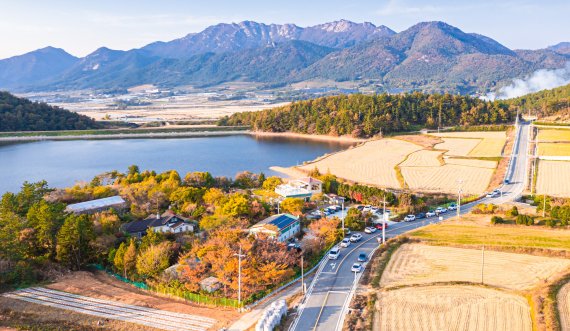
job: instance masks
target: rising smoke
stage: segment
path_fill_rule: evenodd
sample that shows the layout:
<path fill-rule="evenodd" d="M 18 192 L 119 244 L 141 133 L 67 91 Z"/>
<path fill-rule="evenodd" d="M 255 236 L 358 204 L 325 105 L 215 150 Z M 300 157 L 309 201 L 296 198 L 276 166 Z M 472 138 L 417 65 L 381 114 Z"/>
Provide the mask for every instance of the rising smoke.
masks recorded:
<path fill-rule="evenodd" d="M 482 98 L 487 100 L 504 99 L 515 98 L 527 94 L 547 89 L 552 89 L 561 86 L 566 85 L 570 83 L 570 61 L 564 68 L 551 70 L 545 69 L 538 70 L 522 79 L 514 79 L 510 85 L 503 87 L 496 92 L 489 93 Z"/>

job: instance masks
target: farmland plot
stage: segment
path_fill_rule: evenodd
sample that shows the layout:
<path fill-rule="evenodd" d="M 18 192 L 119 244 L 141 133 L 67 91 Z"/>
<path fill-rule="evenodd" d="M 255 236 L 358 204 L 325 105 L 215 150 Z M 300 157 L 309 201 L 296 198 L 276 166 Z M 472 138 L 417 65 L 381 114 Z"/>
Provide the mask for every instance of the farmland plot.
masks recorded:
<path fill-rule="evenodd" d="M 481 168 L 494 169 L 498 166 L 496 161 L 492 161 L 466 158 L 467 159 L 461 158 L 453 158 L 451 157 L 444 160 L 446 164 L 458 165 L 474 167 Z"/>
<path fill-rule="evenodd" d="M 381 285 L 385 287 L 418 284 L 426 284 L 438 282 L 450 282 L 457 281 L 481 283 L 482 254 L 481 250 L 417 244 L 407 244 L 400 247 L 391 259 L 381 279 Z M 513 290 L 523 290 L 532 288 L 547 278 L 570 267 L 570 260 L 566 259 L 545 257 L 492 251 L 485 251 L 483 274 L 483 280 L 485 284 Z"/>
<path fill-rule="evenodd" d="M 469 156 L 476 157 L 496 157 L 501 156 L 504 147 L 506 143 L 506 137 L 504 138 L 486 138 L 481 141 L 469 154 Z"/>
<path fill-rule="evenodd" d="M 570 129 L 540 129 L 537 138 L 537 140 L 542 141 L 570 141 Z"/>
<path fill-rule="evenodd" d="M 506 132 L 502 131 L 472 131 L 470 132 L 452 132 L 432 133 L 429 134 L 438 137 L 455 138 L 465 138 L 488 139 L 506 139 Z"/>
<path fill-rule="evenodd" d="M 485 191 L 490 181 L 495 168 L 485 168 L 448 164 L 446 165 L 437 167 L 401 167 L 402 174 L 409 188 L 416 190 L 427 192 L 434 192 L 457 193 L 460 184 L 459 181 L 462 180 L 461 186 L 465 194 L 480 194 Z"/>
<path fill-rule="evenodd" d="M 442 165 L 438 157 L 443 153 L 440 151 L 421 150 L 410 154 L 404 162 L 399 165 L 402 167 L 422 167 L 420 166 L 429 167 L 437 167 Z"/>
<path fill-rule="evenodd" d="M 440 150 L 447 150 L 446 155 L 457 156 L 467 156 L 481 141 L 481 139 L 473 139 L 451 138 L 443 138 L 444 142 L 436 145 L 435 144 L 434 148 Z"/>
<path fill-rule="evenodd" d="M 511 330 L 521 331 L 532 330 L 532 324 L 529 305 L 525 299 L 515 295 L 480 287 L 468 286 L 428 286 L 392 290 L 380 293 L 376 306 L 378 314 L 374 330 L 391 330 L 395 331 L 420 330 L 431 330 L 435 331 L 446 330 L 468 331 L 473 330 Z"/>
<path fill-rule="evenodd" d="M 536 188 L 536 192 L 539 194 L 546 194 L 561 197 L 570 197 L 570 161 L 554 161 L 540 160 L 538 164 L 538 172 Z"/>
<path fill-rule="evenodd" d="M 409 154 L 422 149 L 420 146 L 400 140 L 392 139 L 381 139 L 368 142 L 358 147 L 334 154 L 324 158 L 300 167 L 299 168 L 306 171 L 311 171 L 316 167 L 321 173 L 325 173 L 329 172 L 341 178 L 364 184 L 369 184 L 384 187 L 401 188 L 394 167 L 403 161 L 406 157 Z"/>
<path fill-rule="evenodd" d="M 538 155 L 541 156 L 570 156 L 570 143 L 539 143 L 538 146 Z"/>
<path fill-rule="evenodd" d="M 560 317 L 561 327 L 561 331 L 570 331 L 570 282 L 561 288 L 557 296 L 558 309 Z"/>

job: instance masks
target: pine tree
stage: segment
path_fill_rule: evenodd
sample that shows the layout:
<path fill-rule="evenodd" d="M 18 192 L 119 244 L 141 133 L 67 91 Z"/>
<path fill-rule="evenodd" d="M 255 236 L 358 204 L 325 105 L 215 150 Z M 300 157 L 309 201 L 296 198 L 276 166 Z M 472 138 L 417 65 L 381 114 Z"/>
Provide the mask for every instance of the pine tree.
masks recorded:
<path fill-rule="evenodd" d="M 90 258 L 90 243 L 94 238 L 93 224 L 89 219 L 87 215 L 71 215 L 66 218 L 64 223 L 58 233 L 57 238 L 56 256 L 58 261 L 74 270 L 80 269 Z"/>

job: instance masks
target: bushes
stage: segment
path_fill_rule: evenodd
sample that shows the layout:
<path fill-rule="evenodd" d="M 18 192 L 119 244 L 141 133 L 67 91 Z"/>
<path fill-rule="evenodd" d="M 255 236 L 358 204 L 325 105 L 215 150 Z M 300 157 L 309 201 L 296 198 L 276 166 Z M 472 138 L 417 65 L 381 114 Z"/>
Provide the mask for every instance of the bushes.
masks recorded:
<path fill-rule="evenodd" d="M 506 216 L 511 217 L 517 217 L 519 214 L 517 206 L 513 206 L 510 210 L 506 212 Z"/>
<path fill-rule="evenodd" d="M 499 224 L 504 223 L 504 219 L 498 216 L 493 216 L 491 219 L 491 224 Z"/>
<path fill-rule="evenodd" d="M 492 204 L 478 204 L 473 208 L 472 213 L 477 214 L 493 214 L 497 211 L 498 207 L 496 205 Z"/>
<path fill-rule="evenodd" d="M 528 215 L 520 214 L 519 214 L 516 219 L 516 224 L 521 225 L 528 225 L 526 226 L 534 225 L 534 219 Z"/>

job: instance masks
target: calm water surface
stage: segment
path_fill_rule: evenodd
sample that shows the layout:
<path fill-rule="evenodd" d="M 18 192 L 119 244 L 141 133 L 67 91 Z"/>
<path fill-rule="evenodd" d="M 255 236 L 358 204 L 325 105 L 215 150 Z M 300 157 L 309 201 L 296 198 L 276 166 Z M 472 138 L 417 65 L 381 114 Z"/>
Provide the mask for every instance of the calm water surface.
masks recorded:
<path fill-rule="evenodd" d="M 274 174 L 269 170 L 270 166 L 290 166 L 311 160 L 326 153 L 346 149 L 349 145 L 335 142 L 322 142 L 285 138 L 256 138 L 244 135 L 235 136 L 158 139 L 77 140 L 67 141 L 46 141 L 15 143 L 0 143 L 0 194 L 9 191 L 17 191 L 24 181 L 47 180 L 51 187 L 63 187 L 71 185 L 78 181 L 90 181 L 95 175 L 114 170 L 125 172 L 129 165 L 136 164 L 141 170 L 148 169 L 160 172 L 173 169 L 179 171 L 182 176 L 189 171 L 209 171 L 215 176 L 223 176 L 234 177 L 236 173 L 244 170 Z"/>

